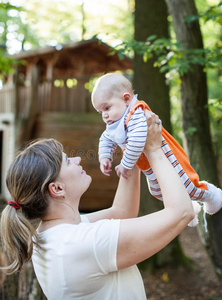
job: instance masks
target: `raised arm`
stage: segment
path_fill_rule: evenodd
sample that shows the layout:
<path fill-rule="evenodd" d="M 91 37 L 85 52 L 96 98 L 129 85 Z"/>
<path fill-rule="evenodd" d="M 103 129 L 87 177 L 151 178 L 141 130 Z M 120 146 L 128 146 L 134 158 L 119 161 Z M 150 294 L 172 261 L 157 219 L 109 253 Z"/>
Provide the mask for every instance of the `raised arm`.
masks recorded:
<path fill-rule="evenodd" d="M 121 177 L 119 181 L 117 190 L 114 199 L 113 204 L 111 208 L 106 209 L 93 213 L 87 215 L 87 216 L 91 223 L 103 219 L 117 219 L 132 218 L 137 217 L 139 209 L 140 199 L 140 170 L 136 166 L 131 170 L 129 170 L 130 177 L 127 179 Z"/>
<path fill-rule="evenodd" d="M 146 145 L 144 151 L 157 178 L 160 185 L 163 197 L 164 209 L 149 215 L 133 219 L 121 220 L 117 256 L 117 264 L 119 269 L 127 267 L 140 262 L 148 258 L 163 248 L 181 232 L 194 217 L 191 201 L 178 175 L 164 154 L 161 148 L 161 125 L 156 124 L 159 120 L 157 116 L 153 114 L 147 113 L 148 119 L 148 135 L 149 141 Z"/>

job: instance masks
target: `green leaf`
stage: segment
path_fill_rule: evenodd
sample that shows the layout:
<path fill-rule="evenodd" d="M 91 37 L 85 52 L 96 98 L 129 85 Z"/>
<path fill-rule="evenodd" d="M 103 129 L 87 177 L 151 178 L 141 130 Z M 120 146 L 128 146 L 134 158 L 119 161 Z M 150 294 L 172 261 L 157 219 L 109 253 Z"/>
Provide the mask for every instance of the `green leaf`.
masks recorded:
<path fill-rule="evenodd" d="M 158 37 L 156 35 L 152 35 L 150 36 L 145 40 L 149 41 L 152 41 L 156 39 Z"/>

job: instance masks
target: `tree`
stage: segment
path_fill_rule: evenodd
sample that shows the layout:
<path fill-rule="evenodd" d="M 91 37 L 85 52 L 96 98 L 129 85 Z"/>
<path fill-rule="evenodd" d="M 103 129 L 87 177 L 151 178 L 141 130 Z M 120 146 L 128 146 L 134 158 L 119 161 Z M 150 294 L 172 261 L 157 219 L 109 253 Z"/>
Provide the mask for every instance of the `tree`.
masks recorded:
<path fill-rule="evenodd" d="M 24 43 L 28 42 L 35 46 L 37 45 L 37 39 L 31 31 L 29 27 L 26 22 L 22 18 L 22 13 L 23 7 L 12 5 L 9 1 L 7 2 L 0 3 L 0 20 L 1 18 L 0 27 L 0 44 L 4 45 L 6 52 L 13 54 L 9 51 L 17 49 L 17 51 L 24 50 Z"/>
<path fill-rule="evenodd" d="M 19 0 L 23 7 L 22 10 L 23 21 L 38 39 L 38 47 L 55 46 L 58 44 L 64 44 L 73 41 L 78 41 L 82 39 L 89 39 L 96 35 L 105 42 L 111 42 L 116 39 L 120 40 L 127 37 L 132 36 L 133 22 L 132 14 L 128 0 L 123 1 L 117 4 L 117 1 L 96 0 L 92 1 L 88 0 L 69 1 L 63 0 L 59 1 L 55 0 L 50 0 L 46 1 L 42 0 L 31 0 L 33 1 Z M 30 40 L 25 40 L 25 47 L 30 49 L 34 46 Z"/>
<path fill-rule="evenodd" d="M 135 55 L 134 60 L 134 85 L 135 90 L 139 95 L 139 99 L 146 101 L 153 111 L 159 115 L 162 120 L 164 127 L 171 132 L 170 111 L 169 88 L 167 84 L 163 73 L 160 73 L 158 68 L 154 68 L 154 62 L 157 60 L 155 56 L 146 62 L 143 59 L 143 53 L 138 54 L 139 50 Z M 151 35 L 155 35 L 159 38 L 168 38 L 168 25 L 167 16 L 168 16 L 166 3 L 162 0 L 157 1 L 153 0 L 148 1 L 144 0 L 136 0 L 135 5 L 135 40 L 139 42 L 144 41 Z M 158 266 L 159 267 L 169 263 L 178 265 L 184 262 L 184 256 L 180 246 L 178 238 L 177 238 L 164 249 L 146 262 L 148 268 L 152 269 Z M 147 183 L 142 175 L 141 207 L 141 211 L 152 211 L 162 208 L 162 203 L 152 197 L 147 190 Z"/>
<path fill-rule="evenodd" d="M 215 154 L 213 149 L 209 123 L 208 101 L 207 80 L 203 65 L 197 64 L 192 64 L 192 69 L 181 75 L 181 93 L 182 105 L 183 127 L 188 148 L 189 157 L 192 164 L 201 177 L 219 186 L 219 182 L 217 172 Z M 198 15 L 195 5 L 194 0 L 166 0 L 172 18 L 177 39 L 185 51 L 192 49 L 203 49 L 203 44 L 201 32 L 198 20 L 196 18 L 191 22 L 186 22 L 185 17 Z M 222 280 L 222 243 L 221 239 L 222 229 L 222 211 L 210 217 L 207 217 L 208 227 L 208 234 L 202 230 L 202 234 L 205 240 L 204 244 L 213 262 L 218 275 Z"/>
<path fill-rule="evenodd" d="M 13 59 L 7 55 L 11 48 L 15 48 L 17 47 L 24 50 L 24 43 L 27 41 L 32 42 L 33 45 L 36 45 L 36 40 L 26 24 L 22 22 L 20 13 L 22 8 L 18 6 L 13 5 L 8 2 L 2 2 L 0 5 L 0 38 L 0 80 L 4 81 L 6 76 L 14 72 L 13 67 L 21 63 Z"/>

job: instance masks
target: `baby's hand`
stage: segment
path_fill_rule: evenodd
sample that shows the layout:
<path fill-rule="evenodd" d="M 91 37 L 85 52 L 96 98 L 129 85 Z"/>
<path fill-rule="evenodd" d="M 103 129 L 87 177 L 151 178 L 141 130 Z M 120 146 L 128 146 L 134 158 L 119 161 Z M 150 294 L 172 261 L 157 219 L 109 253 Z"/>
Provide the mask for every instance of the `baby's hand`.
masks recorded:
<path fill-rule="evenodd" d="M 109 173 L 113 170 L 111 169 L 112 167 L 112 163 L 110 159 L 108 158 L 102 158 L 100 161 L 100 169 L 103 174 L 107 176 L 111 176 L 110 175 Z"/>
<path fill-rule="evenodd" d="M 129 175 L 128 172 L 129 170 L 125 168 L 120 164 L 116 166 L 115 169 L 116 172 L 119 177 L 122 175 L 122 177 L 125 177 L 123 178 L 128 179 L 130 177 L 130 173 Z"/>

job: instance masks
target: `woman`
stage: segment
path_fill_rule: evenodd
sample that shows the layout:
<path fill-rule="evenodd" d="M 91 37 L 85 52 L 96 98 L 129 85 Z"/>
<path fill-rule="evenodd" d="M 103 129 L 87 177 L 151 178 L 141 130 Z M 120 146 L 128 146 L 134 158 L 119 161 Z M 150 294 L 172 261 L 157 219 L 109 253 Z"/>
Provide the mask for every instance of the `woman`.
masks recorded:
<path fill-rule="evenodd" d="M 140 173 L 136 166 L 132 170 L 130 176 L 127 180 L 121 177 L 119 183 L 112 207 L 98 212 L 80 216 L 78 209 L 80 199 L 91 183 L 91 178 L 81 167 L 79 157 L 69 158 L 62 151 L 61 145 L 54 140 L 45 140 L 32 144 L 19 154 L 9 169 L 7 177 L 7 185 L 12 197 L 2 214 L 1 224 L 2 244 L 12 263 L 8 268 L 8 272 L 20 271 L 24 263 L 32 257 L 34 267 L 37 278 L 45 294 L 49 300 L 90 299 L 146 299 L 143 283 L 136 264 L 148 258 L 160 250 L 179 234 L 194 217 L 191 201 L 177 174 L 161 150 L 161 125 L 157 116 L 151 112 L 146 112 L 148 127 L 148 141 L 144 150 L 162 189 L 164 209 L 149 215 L 137 218 L 139 207 Z M 29 220 L 40 218 L 41 222 L 36 232 Z M 35 243 L 33 252 L 33 239 Z"/>

